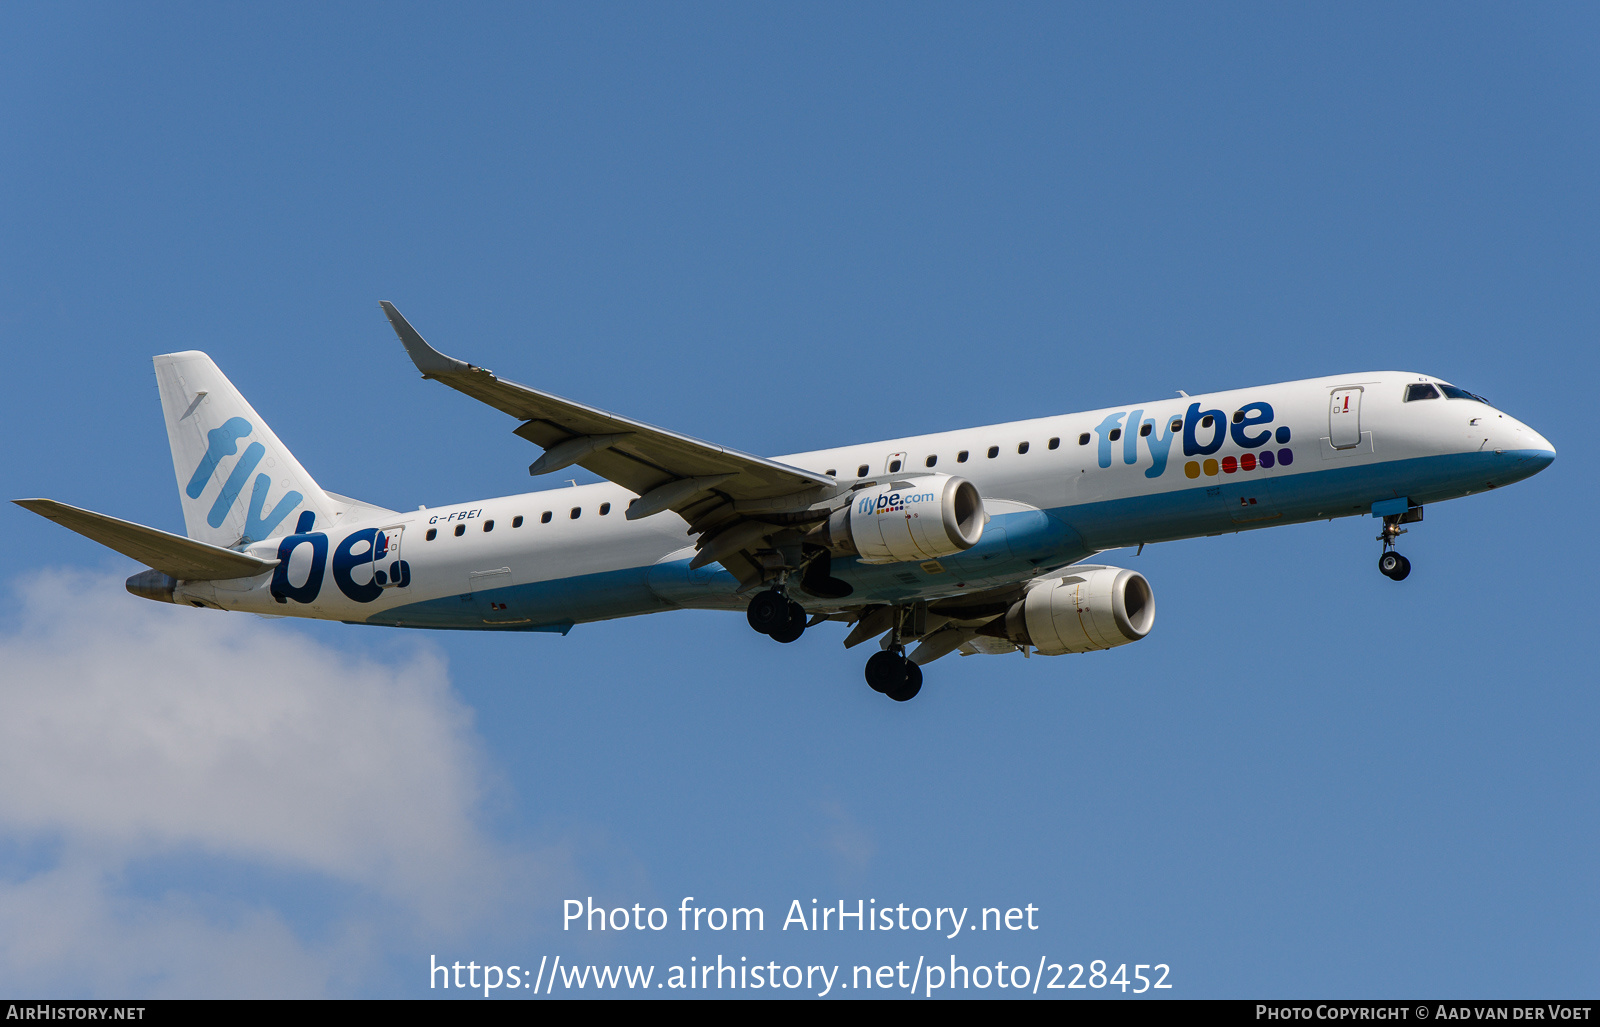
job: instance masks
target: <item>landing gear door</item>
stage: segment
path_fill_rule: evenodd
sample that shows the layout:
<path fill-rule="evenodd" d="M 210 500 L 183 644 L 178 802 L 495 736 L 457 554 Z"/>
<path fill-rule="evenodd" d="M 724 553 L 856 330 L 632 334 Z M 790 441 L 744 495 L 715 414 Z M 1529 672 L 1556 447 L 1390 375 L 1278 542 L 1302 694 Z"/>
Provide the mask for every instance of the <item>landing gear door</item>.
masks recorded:
<path fill-rule="evenodd" d="M 1361 443 L 1360 408 L 1363 389 L 1359 387 L 1334 389 L 1331 396 L 1329 415 L 1329 442 L 1334 449 L 1345 449 L 1357 446 Z"/>
<path fill-rule="evenodd" d="M 373 545 L 372 581 L 384 588 L 403 587 L 409 584 L 409 566 L 403 562 L 401 556 L 401 543 L 404 527 L 396 526 L 380 529 L 376 534 Z"/>

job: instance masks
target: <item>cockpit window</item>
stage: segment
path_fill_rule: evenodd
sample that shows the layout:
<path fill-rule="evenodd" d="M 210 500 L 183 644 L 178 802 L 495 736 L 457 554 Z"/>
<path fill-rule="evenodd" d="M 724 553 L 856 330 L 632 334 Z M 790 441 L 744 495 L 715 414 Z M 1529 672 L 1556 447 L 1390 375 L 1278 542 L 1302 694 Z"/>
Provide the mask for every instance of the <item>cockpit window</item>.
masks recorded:
<path fill-rule="evenodd" d="M 1405 397 L 1405 402 L 1440 398 L 1437 390 L 1431 384 L 1410 384 L 1407 389 Z"/>
<path fill-rule="evenodd" d="M 1448 398 L 1455 399 L 1467 399 L 1489 405 L 1489 400 L 1449 384 L 1440 383 L 1439 387 Z"/>

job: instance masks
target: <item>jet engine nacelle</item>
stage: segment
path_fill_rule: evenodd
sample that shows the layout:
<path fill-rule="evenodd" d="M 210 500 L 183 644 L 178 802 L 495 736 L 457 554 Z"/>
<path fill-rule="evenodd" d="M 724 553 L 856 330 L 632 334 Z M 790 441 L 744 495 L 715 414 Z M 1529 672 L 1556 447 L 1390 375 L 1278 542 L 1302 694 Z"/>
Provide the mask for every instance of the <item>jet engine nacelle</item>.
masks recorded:
<path fill-rule="evenodd" d="M 1041 655 L 1055 655 L 1107 649 L 1142 639 L 1152 629 L 1154 617 L 1153 591 L 1147 580 L 1138 572 L 1109 566 L 1072 568 L 1066 576 L 1037 582 L 984 634 L 996 633 L 1020 645 L 1033 645 Z"/>
<path fill-rule="evenodd" d="M 863 489 L 853 494 L 850 505 L 833 512 L 819 540 L 837 554 L 857 554 L 863 563 L 876 564 L 929 560 L 952 555 L 978 544 L 987 516 L 975 485 L 962 478 L 940 473 Z"/>

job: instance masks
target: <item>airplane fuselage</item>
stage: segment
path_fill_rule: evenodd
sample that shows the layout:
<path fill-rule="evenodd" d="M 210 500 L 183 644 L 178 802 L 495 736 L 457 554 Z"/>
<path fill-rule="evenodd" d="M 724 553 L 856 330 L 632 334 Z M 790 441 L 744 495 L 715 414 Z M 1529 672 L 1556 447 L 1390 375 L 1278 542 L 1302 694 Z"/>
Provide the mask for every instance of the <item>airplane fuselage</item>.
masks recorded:
<path fill-rule="evenodd" d="M 1378 372 L 1299 381 L 877 442 L 775 458 L 782 463 L 839 479 L 916 482 L 916 475 L 955 474 L 975 484 L 989 518 L 976 545 L 940 559 L 872 565 L 847 557 L 833 560 L 832 575 L 852 586 L 849 605 L 930 600 L 1027 580 L 1109 549 L 1323 519 L 1391 513 L 1503 486 L 1533 475 L 1555 457 L 1552 446 L 1529 426 L 1475 398 L 1406 398 L 1411 386 L 1440 381 L 1412 373 Z M 630 521 L 624 514 L 636 494 L 606 482 L 324 524 L 248 545 L 245 553 L 282 563 L 273 572 L 240 579 L 179 583 L 174 601 L 227 609 L 405 627 L 563 632 L 576 624 L 677 608 L 744 609 L 735 578 L 716 563 L 690 569 L 695 550 L 683 519 L 670 511 Z M 837 610 L 841 604 L 793 593 L 810 613 Z"/>

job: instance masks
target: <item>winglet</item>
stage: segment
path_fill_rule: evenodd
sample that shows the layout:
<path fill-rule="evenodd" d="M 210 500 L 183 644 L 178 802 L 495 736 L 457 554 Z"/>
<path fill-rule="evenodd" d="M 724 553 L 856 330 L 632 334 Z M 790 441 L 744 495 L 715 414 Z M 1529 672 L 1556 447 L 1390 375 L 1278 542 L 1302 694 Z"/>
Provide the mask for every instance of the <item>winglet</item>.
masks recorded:
<path fill-rule="evenodd" d="M 465 372 L 471 370 L 472 365 L 441 353 L 429 345 L 389 301 L 380 301 L 380 305 L 414 363 L 425 377 L 442 373 Z"/>

